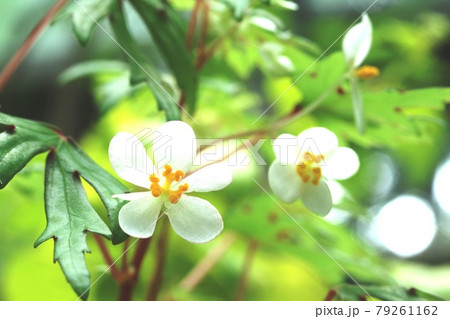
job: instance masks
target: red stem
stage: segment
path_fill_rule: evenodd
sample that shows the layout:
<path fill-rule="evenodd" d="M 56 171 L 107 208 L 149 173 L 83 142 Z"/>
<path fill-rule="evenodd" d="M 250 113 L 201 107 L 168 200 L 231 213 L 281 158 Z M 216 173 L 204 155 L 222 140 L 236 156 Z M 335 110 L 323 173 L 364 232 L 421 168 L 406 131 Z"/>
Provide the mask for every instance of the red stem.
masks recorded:
<path fill-rule="evenodd" d="M 162 286 L 163 280 L 163 273 L 166 259 L 168 238 L 169 228 L 169 223 L 167 218 L 163 218 L 165 219 L 161 221 L 163 225 L 162 226 L 156 249 L 156 264 L 147 295 L 147 299 L 145 300 L 152 301 L 157 300 L 159 292 Z"/>
<path fill-rule="evenodd" d="M 196 27 L 197 23 L 198 12 L 203 1 L 204 0 L 196 0 L 195 5 L 192 12 L 188 27 L 186 43 L 187 48 L 192 51 L 195 32 Z"/>
<path fill-rule="evenodd" d="M 122 278 L 122 274 L 120 272 L 117 268 L 112 257 L 111 256 L 107 247 L 103 239 L 100 235 L 96 234 L 94 234 L 94 238 L 96 241 L 105 260 L 108 266 L 112 276 L 117 283 L 120 283 Z"/>
<path fill-rule="evenodd" d="M 127 276 L 128 274 L 127 280 L 123 281 L 119 286 L 119 301 L 127 301 L 132 300 L 133 292 L 136 285 L 137 284 L 140 271 L 145 255 L 151 242 L 152 237 L 148 238 L 139 240 L 137 246 L 133 259 L 131 263 L 131 269 L 127 269 Z"/>
<path fill-rule="evenodd" d="M 17 68 L 23 60 L 36 40 L 40 34 L 45 28 L 53 19 L 60 10 L 69 0 L 58 0 L 50 9 L 46 14 L 33 29 L 17 52 L 14 55 L 8 63 L 0 74 L 0 91 L 1 91 Z"/>

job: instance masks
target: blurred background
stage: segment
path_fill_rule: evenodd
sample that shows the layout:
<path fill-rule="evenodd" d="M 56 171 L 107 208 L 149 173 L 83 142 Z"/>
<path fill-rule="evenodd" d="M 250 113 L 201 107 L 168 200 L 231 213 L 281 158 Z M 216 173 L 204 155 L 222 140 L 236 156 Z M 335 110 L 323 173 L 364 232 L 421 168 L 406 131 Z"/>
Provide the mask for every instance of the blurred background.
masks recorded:
<path fill-rule="evenodd" d="M 394 130 L 397 119 L 393 117 L 374 132 L 369 131 L 367 137 L 357 137 L 351 130 L 353 119 L 338 120 L 326 110 L 345 104 L 329 99 L 322 110 L 284 129 L 295 135 L 308 126 L 319 125 L 333 129 L 343 143 L 354 148 L 360 156 L 361 168 L 357 175 L 342 183 L 330 184 L 335 206 L 330 214 L 324 219 L 307 212 L 300 203 L 286 205 L 286 209 L 297 214 L 300 222 L 361 284 L 411 288 L 415 287 L 446 299 L 450 298 L 450 170 L 448 122 L 450 99 L 444 100 L 424 92 L 420 100 L 442 109 L 439 115 L 427 116 L 415 138 L 407 139 L 402 130 Z M 323 300 L 330 289 L 340 284 L 354 282 L 253 183 L 252 176 L 264 181 L 266 168 L 254 165 L 237 173 L 232 185 L 222 192 L 204 195 L 224 214 L 225 232 L 216 241 L 203 245 L 192 245 L 171 233 L 162 299 L 191 300 L 229 300 L 234 298 L 248 247 L 257 246 L 245 295 L 245 300 Z M 155 99 L 148 88 L 130 88 L 124 52 L 98 27 L 89 43 L 85 48 L 77 42 L 69 19 L 61 19 L 42 34 L 25 60 L 0 94 L 1 111 L 8 114 L 52 123 L 77 140 L 85 151 L 99 164 L 112 173 L 107 156 L 108 143 L 117 132 L 123 130 L 134 133 L 143 128 L 157 126 L 164 121 L 164 114 L 156 109 Z M 195 129 L 198 137 L 215 138 L 242 131 L 293 82 L 320 53 L 330 46 L 372 2 L 368 0 L 315 0 L 296 1 L 300 8 L 294 12 L 275 6 L 257 5 L 248 18 L 243 18 L 238 33 L 227 39 L 201 72 L 196 118 L 202 125 Z M 366 62 L 379 68 L 381 75 L 361 84 L 370 97 L 390 89 L 401 90 L 450 86 L 450 6 L 446 0 L 422 1 L 380 0 L 369 12 L 374 28 L 372 49 Z M 76 296 L 67 283 L 58 265 L 52 263 L 53 243 L 49 241 L 34 250 L 33 243 L 45 227 L 43 184 L 45 155 L 38 155 L 0 194 L 0 300 L 75 300 Z M 17 0 L 0 2 L 0 67 L 4 66 L 54 1 Z M 329 67 L 339 68 L 341 41 L 329 50 L 325 57 L 278 102 L 259 125 L 269 125 L 271 118 L 275 118 L 312 99 L 311 75 Z M 230 246 L 223 257 L 195 290 L 187 291 L 180 283 L 192 268 L 210 251 L 227 240 Z M 170 79 L 147 31 L 131 6 L 127 6 L 129 28 L 140 44 L 161 67 L 162 76 Z M 210 34 L 211 40 L 232 22 L 224 7 L 219 1 L 212 5 Z M 100 279 L 92 289 L 91 300 L 116 300 L 117 289 L 109 274 Z M 87 236 L 92 253 L 86 256 L 93 280 L 107 268 L 92 238 Z M 78 63 L 103 60 L 105 66 L 78 78 L 66 71 Z M 136 299 L 144 291 L 153 265 L 153 257 L 146 260 Z M 169 1 L 188 20 L 194 1 Z M 104 208 L 94 191 L 86 184 L 89 198 L 98 211 L 105 217 Z M 262 149 L 268 164 L 274 158 L 270 146 Z M 394 100 L 377 100 L 377 105 L 401 103 L 401 96 Z M 278 56 L 286 56 L 291 62 L 281 63 Z M 112 247 L 114 254 L 119 257 L 121 247 Z M 274 22 L 279 29 L 274 36 L 271 29 Z M 102 25 L 110 31 L 109 23 L 103 20 Z M 282 39 L 289 32 L 294 40 Z"/>

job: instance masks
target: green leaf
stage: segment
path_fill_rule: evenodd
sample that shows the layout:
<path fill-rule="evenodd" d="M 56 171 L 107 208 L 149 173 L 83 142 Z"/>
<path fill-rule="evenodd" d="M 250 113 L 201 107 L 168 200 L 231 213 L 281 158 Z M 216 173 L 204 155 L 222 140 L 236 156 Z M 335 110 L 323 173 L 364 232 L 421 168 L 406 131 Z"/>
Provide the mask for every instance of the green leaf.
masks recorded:
<path fill-rule="evenodd" d="M 81 78 L 86 77 L 92 76 L 100 73 L 121 74 L 128 71 L 128 65 L 120 61 L 110 60 L 92 60 L 90 61 L 82 62 L 74 65 L 63 71 L 63 72 L 58 79 L 61 84 L 66 84 L 73 81 Z"/>
<path fill-rule="evenodd" d="M 241 21 L 243 18 L 246 10 L 249 6 L 250 2 L 250 0 L 218 0 L 228 6 L 233 12 L 234 17 L 237 21 Z"/>
<path fill-rule="evenodd" d="M 175 93 L 160 77 L 154 70 L 156 69 L 150 58 L 146 55 L 134 40 L 128 30 L 126 25 L 125 18 L 121 7 L 117 10 L 115 10 L 112 20 L 112 25 L 118 41 L 123 44 L 124 48 L 128 52 L 127 56 L 130 64 L 130 82 L 135 85 L 144 82 L 150 87 L 154 95 L 158 105 L 158 109 L 166 112 L 166 121 L 177 120 L 181 119 L 178 103 L 175 99 L 176 97 Z"/>
<path fill-rule="evenodd" d="M 82 45 L 86 45 L 89 41 L 92 36 L 94 28 L 96 27 L 98 22 L 106 16 L 110 11 L 112 5 L 115 0 L 78 0 L 75 6 L 73 6 L 73 17 L 72 23 L 74 31 L 78 39 Z"/>
<path fill-rule="evenodd" d="M 195 111 L 198 85 L 198 76 L 195 67 L 194 56 L 187 48 L 185 44 L 186 35 L 185 28 L 185 22 L 176 11 L 172 8 L 168 2 L 156 0 L 131 0 L 131 2 L 147 26 L 162 56 L 173 72 L 179 87 L 185 96 L 188 107 L 187 111 L 192 115 Z"/>
<path fill-rule="evenodd" d="M 45 205 L 47 220 L 47 227 L 35 243 L 35 247 L 53 237 L 55 243 L 54 254 L 54 262 L 58 261 L 68 281 L 78 295 L 85 301 L 88 297 L 90 285 L 90 275 L 84 257 L 84 252 L 90 252 L 86 242 L 86 235 L 87 231 L 102 235 L 107 238 L 111 238 L 111 232 L 89 203 L 77 172 L 73 172 L 67 169 L 59 156 L 59 149 L 51 151 L 47 157 L 45 179 Z"/>
<path fill-rule="evenodd" d="M 121 229 L 118 222 L 118 213 L 125 202 L 116 198 L 111 195 L 125 193 L 128 189 L 120 183 L 117 179 L 101 168 L 78 147 L 73 141 L 69 140 L 68 142 L 62 143 L 58 149 L 61 162 L 64 166 L 66 170 L 73 172 L 77 172 L 96 190 L 107 210 L 110 222 L 110 226 L 112 233 L 112 241 L 114 245 L 122 242 L 128 237 Z"/>
<path fill-rule="evenodd" d="M 364 289 L 373 297 L 385 301 L 444 301 L 441 298 L 427 293 L 414 288 L 408 289 L 395 286 L 379 286 L 363 285 Z M 336 293 L 336 300 L 351 301 L 360 300 L 362 296 L 367 300 L 371 300 L 370 297 L 365 294 L 359 286 L 353 285 L 342 285 L 333 289 Z"/>
<path fill-rule="evenodd" d="M 89 287 L 89 277 L 83 255 L 87 248 L 85 241 L 85 230 L 101 234 L 108 238 L 112 237 L 112 241 L 115 245 L 126 239 L 127 235 L 120 229 L 118 221 L 118 213 L 126 202 L 112 197 L 113 195 L 126 192 L 127 188 L 111 175 L 101 168 L 80 149 L 71 139 L 66 137 L 57 129 L 45 124 L 10 116 L 0 113 L 0 177 L 3 181 L 2 188 L 22 169 L 35 154 L 51 150 L 47 158 L 45 202 L 48 225 L 46 229 L 36 242 L 36 246 L 52 237 L 56 238 L 55 245 L 55 258 L 60 264 L 68 280 L 76 292 L 80 295 Z M 97 192 L 106 207 L 110 223 L 109 230 L 88 202 L 80 180 L 81 175 Z"/>
<path fill-rule="evenodd" d="M 59 139 L 53 130 L 39 123 L 31 121 L 16 118 L 0 113 L 0 189 L 4 188 L 15 175 L 24 168 L 27 163 L 36 155 L 49 150 L 51 146 L 56 144 Z"/>

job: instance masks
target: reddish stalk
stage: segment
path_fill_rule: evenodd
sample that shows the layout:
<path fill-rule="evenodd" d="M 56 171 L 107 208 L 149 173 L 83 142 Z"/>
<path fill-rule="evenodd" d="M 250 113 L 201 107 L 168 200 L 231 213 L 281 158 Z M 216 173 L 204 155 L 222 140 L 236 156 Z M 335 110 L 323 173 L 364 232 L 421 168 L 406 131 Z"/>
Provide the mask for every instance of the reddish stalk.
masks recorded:
<path fill-rule="evenodd" d="M 96 234 L 93 234 L 96 241 L 105 260 L 108 266 L 112 276 L 117 283 L 120 283 L 122 279 L 122 275 L 120 271 L 117 268 L 112 257 L 111 256 L 107 247 L 103 239 L 100 235 Z"/>
<path fill-rule="evenodd" d="M 203 2 L 202 9 L 202 22 L 200 31 L 200 35 L 198 49 L 198 58 L 200 58 L 204 56 L 206 49 L 207 36 L 209 23 L 209 5 L 205 2 Z"/>
<path fill-rule="evenodd" d="M 251 240 L 248 245 L 245 257 L 237 287 L 235 296 L 235 300 L 239 301 L 240 300 L 244 300 L 248 285 L 249 278 L 251 267 L 253 263 L 254 257 L 258 247 L 258 242 Z"/>
<path fill-rule="evenodd" d="M 203 0 L 196 0 L 191 16 L 188 26 L 186 45 L 189 50 L 192 50 L 193 46 L 195 31 L 197 23 L 198 13 L 203 2 Z"/>
<path fill-rule="evenodd" d="M 133 259 L 131 263 L 131 268 L 127 269 L 126 276 L 126 280 L 119 284 L 119 301 L 125 301 L 132 300 L 134 289 L 138 281 L 139 276 L 144 257 L 146 253 L 151 242 L 152 237 L 145 239 L 139 239 L 136 250 Z"/>
<path fill-rule="evenodd" d="M 162 226 L 160 234 L 158 240 L 156 250 L 156 263 L 154 271 L 148 291 L 146 300 L 151 301 L 157 300 L 159 292 L 162 286 L 163 280 L 163 276 L 164 268 L 166 260 L 168 239 L 169 230 L 169 225 L 168 218 L 164 218 L 161 222 Z"/>
<path fill-rule="evenodd" d="M 69 1 L 67 0 L 58 0 L 50 9 L 34 28 L 23 43 L 19 49 L 14 55 L 4 68 L 0 75 L 0 92 L 9 80 L 9 79 L 21 63 L 38 37 L 45 28 L 53 19 L 64 5 Z"/>
<path fill-rule="evenodd" d="M 224 234 L 220 242 L 209 251 L 206 255 L 186 276 L 180 283 L 181 288 L 188 292 L 194 290 L 196 287 L 206 276 L 212 269 L 221 259 L 236 240 L 236 235 L 232 233 Z"/>

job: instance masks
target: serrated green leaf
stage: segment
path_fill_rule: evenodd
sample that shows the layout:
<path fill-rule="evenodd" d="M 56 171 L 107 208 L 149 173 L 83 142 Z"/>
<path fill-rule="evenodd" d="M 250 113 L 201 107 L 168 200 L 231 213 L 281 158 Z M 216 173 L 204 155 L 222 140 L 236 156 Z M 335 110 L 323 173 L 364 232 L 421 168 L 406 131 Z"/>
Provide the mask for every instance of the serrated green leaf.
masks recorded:
<path fill-rule="evenodd" d="M 36 155 L 49 150 L 52 145 L 56 145 L 59 139 L 53 130 L 45 126 L 35 122 L 16 118 L 0 113 L 0 189 L 5 187 L 14 176 Z"/>
<path fill-rule="evenodd" d="M 118 222 L 118 214 L 120 209 L 125 203 L 124 201 L 113 197 L 111 195 L 125 193 L 128 189 L 115 178 L 107 172 L 101 168 L 78 147 L 73 141 L 69 140 L 69 141 L 60 145 L 58 149 L 59 157 L 62 164 L 66 170 L 74 172 L 77 171 L 96 191 L 99 195 L 103 203 L 107 209 L 108 216 L 110 221 L 110 226 L 112 233 L 112 241 L 114 245 L 122 242 L 128 237 L 121 229 Z"/>
<path fill-rule="evenodd" d="M 78 0 L 76 3 L 77 5 L 73 7 L 73 19 L 72 23 L 74 31 L 78 39 L 82 45 L 86 45 L 89 41 L 92 36 L 94 28 L 96 27 L 98 22 L 105 17 L 109 13 L 114 0 Z"/>
<path fill-rule="evenodd" d="M 128 30 L 126 24 L 122 9 L 120 8 L 114 11 L 113 17 L 111 23 L 118 41 L 125 48 L 129 62 L 130 68 L 130 81 L 132 85 L 135 85 L 144 82 L 150 87 L 154 95 L 158 105 L 158 109 L 166 112 L 166 118 L 168 121 L 181 119 L 179 107 L 175 99 L 175 95 L 169 86 L 165 84 L 165 83 L 155 71 L 155 66 L 147 55 L 142 50 L 134 40 Z"/>
<path fill-rule="evenodd" d="M 86 242 L 86 232 L 88 231 L 102 235 L 107 238 L 111 238 L 111 232 L 94 210 L 88 201 L 86 194 L 82 186 L 78 173 L 67 169 L 60 157 L 60 148 L 51 151 L 47 157 L 45 179 L 45 205 L 47 220 L 47 227 L 35 243 L 35 247 L 53 237 L 55 243 L 54 254 L 54 262 L 58 261 L 68 281 L 76 293 L 85 301 L 89 295 L 90 275 L 85 261 L 84 252 L 90 252 Z"/>
<path fill-rule="evenodd" d="M 444 299 L 421 291 L 414 288 L 408 289 L 396 286 L 379 286 L 363 285 L 364 289 L 373 297 L 385 301 L 443 301 Z M 360 300 L 360 296 L 364 296 L 368 301 L 370 299 L 359 286 L 353 285 L 342 285 L 335 288 L 336 293 L 336 297 L 338 300 L 349 301 L 353 301 Z"/>
<path fill-rule="evenodd" d="M 147 26 L 161 54 L 173 72 L 179 87 L 184 94 L 188 108 L 187 109 L 192 116 L 195 111 L 195 107 L 197 98 L 198 78 L 193 54 L 187 48 L 185 44 L 186 35 L 185 28 L 185 22 L 181 17 L 171 6 L 168 2 L 155 0 L 131 0 L 132 4 L 140 15 Z"/>
<path fill-rule="evenodd" d="M 89 275 L 84 259 L 84 252 L 88 251 L 85 241 L 85 230 L 101 234 L 108 238 L 112 237 L 112 242 L 118 244 L 128 237 L 120 228 L 118 222 L 118 214 L 125 201 L 113 198 L 113 194 L 124 193 L 127 189 L 119 181 L 100 167 L 91 159 L 71 140 L 60 133 L 58 129 L 45 124 L 10 116 L 0 113 L 0 176 L 6 185 L 16 173 L 20 171 L 36 153 L 51 150 L 47 158 L 45 202 L 48 225 L 46 229 L 36 242 L 36 246 L 48 239 L 55 238 L 55 258 L 60 264 L 68 280 L 77 294 L 81 296 L 89 286 Z M 106 226 L 89 203 L 80 180 L 81 175 L 97 192 L 107 209 L 111 230 Z M 86 293 L 82 298 L 88 298 Z"/>

